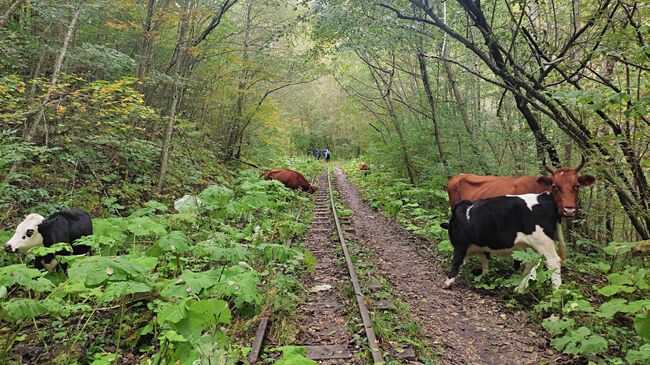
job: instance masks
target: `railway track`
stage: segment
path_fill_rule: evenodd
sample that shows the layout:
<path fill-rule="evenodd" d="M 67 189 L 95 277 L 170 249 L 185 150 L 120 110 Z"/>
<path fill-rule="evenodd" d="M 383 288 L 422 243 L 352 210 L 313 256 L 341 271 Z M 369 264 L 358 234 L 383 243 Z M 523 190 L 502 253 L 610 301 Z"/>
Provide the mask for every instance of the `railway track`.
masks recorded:
<path fill-rule="evenodd" d="M 307 283 L 308 297 L 299 310 L 302 320 L 298 329 L 297 343 L 307 349 L 306 357 L 326 365 L 343 364 L 369 364 L 368 353 L 370 353 L 373 364 L 385 364 L 372 324 L 370 314 L 347 244 L 346 235 L 355 234 L 349 218 L 340 218 L 337 213 L 331 177 L 329 169 L 320 176 L 314 209 L 314 219 L 307 233 L 306 245 L 316 258 L 318 263 L 310 274 Z M 250 362 L 254 364 L 261 350 L 261 344 L 269 319 L 262 319 L 254 345 Z M 348 295 L 350 287 L 353 294 Z M 352 328 L 362 328 L 357 331 Z"/>
<path fill-rule="evenodd" d="M 301 329 L 299 340 L 308 350 L 307 357 L 325 364 L 334 364 L 367 363 L 366 352 L 370 351 L 374 364 L 384 363 L 372 325 L 368 310 L 344 235 L 354 232 L 348 218 L 339 218 L 337 213 L 331 175 L 329 169 L 321 175 L 314 210 L 314 219 L 308 233 L 308 247 L 317 258 L 318 264 L 311 276 L 311 287 L 308 298 L 302 309 L 304 317 L 308 319 Z M 353 336 L 350 320 L 353 317 L 360 318 L 363 325 L 363 331 Z M 343 294 L 345 287 L 351 285 L 354 295 L 352 299 Z M 340 266 L 341 252 L 346 263 Z M 358 336 L 365 336 L 366 341 L 360 341 Z"/>

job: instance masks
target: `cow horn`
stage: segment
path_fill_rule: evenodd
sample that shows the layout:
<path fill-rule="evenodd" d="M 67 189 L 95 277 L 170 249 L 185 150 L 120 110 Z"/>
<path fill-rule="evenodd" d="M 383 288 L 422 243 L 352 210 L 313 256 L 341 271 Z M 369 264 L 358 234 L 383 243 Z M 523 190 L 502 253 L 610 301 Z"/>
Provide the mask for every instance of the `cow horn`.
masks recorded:
<path fill-rule="evenodd" d="M 581 169 L 583 168 L 586 163 L 586 159 L 584 155 L 582 155 L 581 162 L 576 166 L 575 171 L 577 172 Z"/>
<path fill-rule="evenodd" d="M 552 174 L 555 171 L 549 167 L 546 162 L 546 158 L 544 155 L 543 162 L 543 166 L 548 172 Z"/>

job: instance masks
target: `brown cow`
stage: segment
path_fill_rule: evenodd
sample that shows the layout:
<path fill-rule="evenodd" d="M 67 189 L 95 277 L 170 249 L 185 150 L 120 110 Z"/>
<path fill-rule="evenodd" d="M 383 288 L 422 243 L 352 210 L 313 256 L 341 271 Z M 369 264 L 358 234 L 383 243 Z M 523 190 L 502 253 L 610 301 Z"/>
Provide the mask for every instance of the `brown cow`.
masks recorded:
<path fill-rule="evenodd" d="M 309 182 L 303 175 L 296 171 L 284 168 L 275 168 L 277 169 L 266 170 L 263 172 L 262 177 L 267 180 L 271 180 L 271 179 L 279 181 L 287 187 L 294 190 L 298 189 L 309 193 L 313 193 L 319 188 L 309 183 Z"/>
<path fill-rule="evenodd" d="M 361 164 L 360 162 L 359 169 L 361 171 L 369 171 L 370 169 L 368 165 L 364 162 L 362 162 Z"/>
<path fill-rule="evenodd" d="M 583 155 L 581 163 L 574 168 L 564 167 L 553 170 L 544 163 L 546 170 L 550 172 L 552 176 L 482 176 L 470 174 L 462 174 L 449 179 L 447 187 L 451 207 L 463 200 L 473 201 L 479 199 L 484 199 L 507 195 L 515 195 L 531 193 L 539 193 L 550 191 L 561 216 L 568 217 L 574 217 L 577 210 L 579 186 L 591 186 L 597 179 L 591 175 L 578 176 L 579 171 L 586 163 Z M 566 246 L 560 225 L 558 222 L 558 236 L 560 244 L 558 254 L 564 261 Z M 485 270 L 486 265 L 481 258 Z"/>

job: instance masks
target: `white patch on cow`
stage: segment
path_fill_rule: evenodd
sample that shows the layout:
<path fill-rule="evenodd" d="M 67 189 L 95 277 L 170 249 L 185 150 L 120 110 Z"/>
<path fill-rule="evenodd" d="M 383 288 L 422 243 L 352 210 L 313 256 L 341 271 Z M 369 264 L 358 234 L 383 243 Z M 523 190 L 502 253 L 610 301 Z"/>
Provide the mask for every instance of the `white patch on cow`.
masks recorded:
<path fill-rule="evenodd" d="M 454 277 L 446 280 L 443 285 L 443 289 L 450 289 L 455 281 L 456 279 L 456 277 Z"/>
<path fill-rule="evenodd" d="M 548 269 L 552 271 L 551 280 L 554 288 L 558 288 L 561 284 L 561 260 L 556 251 L 553 239 L 547 235 L 539 225 L 535 225 L 535 231 L 530 234 L 525 234 L 518 231 L 515 241 L 525 243 L 539 253 L 545 256 Z"/>
<path fill-rule="evenodd" d="M 468 222 L 470 219 L 470 210 L 472 209 L 473 205 L 472 205 L 468 207 L 466 211 L 466 216 Z"/>
<path fill-rule="evenodd" d="M 52 273 L 58 264 L 58 262 L 56 259 L 52 259 L 49 263 L 43 263 L 43 265 L 48 272 Z"/>
<path fill-rule="evenodd" d="M 17 227 L 14 236 L 7 242 L 6 247 L 8 251 L 25 253 L 32 248 L 43 244 L 43 237 L 38 231 L 38 225 L 46 219 L 38 214 L 29 214 Z M 28 236 L 29 232 L 31 229 L 31 236 Z"/>
<path fill-rule="evenodd" d="M 528 193 L 530 194 L 512 195 L 505 195 L 508 197 L 514 197 L 522 199 L 526 204 L 528 208 L 532 211 L 532 210 L 534 206 L 539 204 L 538 200 L 538 196 L 542 194 L 532 193 Z"/>

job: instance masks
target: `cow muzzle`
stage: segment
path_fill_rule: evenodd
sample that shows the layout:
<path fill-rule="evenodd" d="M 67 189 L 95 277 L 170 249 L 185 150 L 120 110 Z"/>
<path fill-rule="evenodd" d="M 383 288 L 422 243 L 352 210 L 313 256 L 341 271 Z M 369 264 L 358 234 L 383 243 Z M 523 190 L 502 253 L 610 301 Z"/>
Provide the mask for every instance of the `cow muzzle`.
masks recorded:
<path fill-rule="evenodd" d="M 13 248 L 10 244 L 6 244 L 8 245 L 5 245 L 5 251 L 9 253 L 11 253 L 15 252 Z"/>
<path fill-rule="evenodd" d="M 566 208 L 562 208 L 561 213 L 563 216 L 568 217 L 574 217 L 576 214 L 577 209 L 574 207 L 564 207 Z"/>

